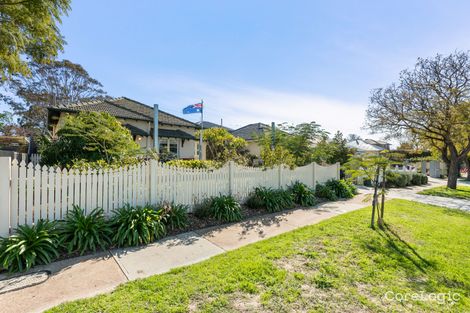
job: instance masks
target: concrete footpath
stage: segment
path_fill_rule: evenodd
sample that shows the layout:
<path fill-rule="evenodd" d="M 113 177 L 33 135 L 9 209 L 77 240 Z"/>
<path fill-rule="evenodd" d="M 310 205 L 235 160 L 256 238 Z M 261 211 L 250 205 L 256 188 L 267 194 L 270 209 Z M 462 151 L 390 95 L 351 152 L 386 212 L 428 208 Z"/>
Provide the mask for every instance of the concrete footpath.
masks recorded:
<path fill-rule="evenodd" d="M 163 239 L 155 243 L 142 247 L 118 249 L 103 253 L 55 262 L 46 266 L 37 267 L 32 271 L 48 270 L 52 273 L 47 280 L 37 285 L 13 291 L 3 293 L 0 285 L 0 312 L 39 312 L 64 302 L 92 296 L 110 291 L 122 283 L 132 280 L 166 272 L 173 268 L 196 263 L 227 251 L 231 250 L 305 226 L 314 224 L 326 219 L 367 206 L 363 201 L 365 195 L 372 191 L 367 188 L 362 188 L 358 196 L 348 200 L 324 203 L 307 209 L 297 209 L 253 218 L 242 222 L 194 231 Z M 444 184 L 442 180 L 432 180 L 428 186 L 402 189 L 391 192 L 388 198 L 400 197 L 405 199 L 417 196 L 416 192 L 422 189 Z M 424 202 L 430 196 L 422 196 L 427 198 L 416 200 Z M 0 279 L 5 279 L 6 275 L 0 275 Z M 452 202 L 446 198 L 446 203 Z"/>

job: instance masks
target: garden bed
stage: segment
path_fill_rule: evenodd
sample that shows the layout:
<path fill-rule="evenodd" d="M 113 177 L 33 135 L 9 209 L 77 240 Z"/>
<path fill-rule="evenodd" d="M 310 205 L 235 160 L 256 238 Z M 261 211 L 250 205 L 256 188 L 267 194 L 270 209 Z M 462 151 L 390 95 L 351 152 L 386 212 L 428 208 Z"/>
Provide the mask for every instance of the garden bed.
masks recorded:
<path fill-rule="evenodd" d="M 470 312 L 469 284 L 470 278 L 470 252 L 467 248 L 470 237 L 470 214 L 415 202 L 402 200 L 386 201 L 387 228 L 374 230 L 369 227 L 370 207 L 341 215 L 311 226 L 305 227 L 222 254 L 197 264 L 176 269 L 167 273 L 123 284 L 111 293 L 63 304 L 49 312 L 221 312 L 291 312 L 295 311 L 326 312 Z M 410 295 L 403 301 L 403 295 Z M 415 294 L 422 298 L 410 297 Z"/>
<path fill-rule="evenodd" d="M 56 221 L 40 220 L 33 225 L 20 225 L 14 235 L 0 240 L 0 267 L 11 272 L 23 272 L 37 265 L 89 254 L 97 251 L 123 247 L 142 246 L 168 236 L 195 230 L 246 220 L 256 216 L 304 207 L 310 207 L 321 202 L 353 197 L 357 189 L 347 181 L 330 180 L 323 185 L 318 183 L 315 190 L 299 182 L 295 182 L 286 189 L 274 189 L 262 187 L 255 188 L 243 205 L 232 196 L 224 195 L 204 199 L 193 209 L 194 213 L 188 214 L 188 206 L 170 203 L 162 203 L 158 205 L 146 205 L 142 207 L 126 205 L 116 210 L 111 218 L 106 218 L 102 209 L 98 207 L 88 212 L 77 206 L 67 212 L 64 220 Z"/>

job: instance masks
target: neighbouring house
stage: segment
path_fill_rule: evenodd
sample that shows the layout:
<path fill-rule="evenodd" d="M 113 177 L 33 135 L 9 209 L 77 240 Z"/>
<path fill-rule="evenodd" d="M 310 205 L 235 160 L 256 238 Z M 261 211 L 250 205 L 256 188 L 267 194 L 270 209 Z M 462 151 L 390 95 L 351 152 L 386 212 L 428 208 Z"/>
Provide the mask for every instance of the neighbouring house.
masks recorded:
<path fill-rule="evenodd" d="M 135 141 L 144 149 L 153 149 L 154 117 L 154 108 L 140 102 L 124 97 L 118 98 L 114 98 L 74 104 L 61 107 L 52 107 L 48 108 L 48 121 L 49 129 L 54 136 L 63 124 L 67 114 L 75 114 L 86 111 L 105 112 L 117 118 L 123 126 L 129 129 Z M 163 111 L 159 110 L 158 130 L 160 147 L 160 152 L 170 152 L 175 154 L 178 158 L 185 159 L 197 159 L 199 140 L 195 138 L 196 132 L 200 129 L 199 125 L 190 121 Z M 205 159 L 205 145 L 203 142 L 203 159 Z"/>
<path fill-rule="evenodd" d="M 389 150 L 384 147 L 384 145 L 380 145 L 369 143 L 369 142 L 373 141 L 370 139 L 357 139 L 351 141 L 347 143 L 347 147 L 355 149 L 356 153 L 361 154 L 377 154 L 381 151 L 386 150 Z M 390 144 L 387 144 L 387 147 L 390 147 Z"/>
<path fill-rule="evenodd" d="M 229 131 L 232 131 L 232 129 L 222 125 L 207 121 L 202 121 L 203 129 L 219 128 L 223 128 Z M 200 127 L 201 123 L 201 122 L 197 122 L 197 123 Z"/>
<path fill-rule="evenodd" d="M 28 159 L 27 157 L 30 152 L 32 148 L 32 144 L 30 138 L 22 136 L 0 136 L 0 157 L 11 157 L 19 161 L 25 160 L 27 163 Z"/>
<path fill-rule="evenodd" d="M 261 152 L 261 148 L 257 141 L 257 137 L 267 132 L 271 131 L 271 127 L 269 125 L 261 123 L 255 123 L 253 124 L 249 124 L 240 128 L 230 131 L 235 136 L 240 137 L 246 140 L 247 144 L 247 149 L 251 155 L 255 156 L 260 159 Z"/>
<path fill-rule="evenodd" d="M 391 150 L 391 144 L 387 142 L 381 140 L 369 139 L 364 139 L 364 143 L 365 142 L 372 145 L 376 146 L 381 147 L 386 150 Z"/>

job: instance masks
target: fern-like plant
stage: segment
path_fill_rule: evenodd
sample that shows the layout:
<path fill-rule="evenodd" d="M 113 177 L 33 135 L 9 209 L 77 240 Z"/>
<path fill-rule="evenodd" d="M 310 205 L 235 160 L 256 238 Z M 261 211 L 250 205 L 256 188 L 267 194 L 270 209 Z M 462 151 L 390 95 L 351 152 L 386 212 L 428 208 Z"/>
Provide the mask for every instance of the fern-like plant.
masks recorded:
<path fill-rule="evenodd" d="M 98 247 L 104 250 L 111 244 L 112 230 L 105 218 L 103 209 L 99 208 L 94 209 L 87 215 L 84 210 L 77 206 L 73 206 L 73 209 L 68 212 L 64 221 L 60 225 L 60 232 L 62 244 L 67 250 L 69 253 L 77 251 L 81 254 L 85 253 L 87 251 L 91 251 L 95 252 Z"/>
<path fill-rule="evenodd" d="M 115 234 L 113 238 L 114 243 L 119 246 L 135 246 L 149 243 L 159 238 L 163 237 L 166 233 L 166 228 L 163 219 L 163 211 L 150 206 L 140 207 L 133 207 L 129 205 L 124 206 L 124 207 L 114 211 L 115 216 L 113 217 L 112 222 Z"/>
<path fill-rule="evenodd" d="M 315 205 L 316 201 L 315 195 L 313 190 L 311 189 L 306 185 L 298 181 L 297 181 L 290 186 L 289 185 L 289 190 L 291 191 L 293 198 L 294 202 L 302 206 L 310 206 Z"/>
<path fill-rule="evenodd" d="M 2 238 L 0 245 L 0 263 L 2 267 L 10 272 L 18 272 L 27 270 L 38 264 L 47 264 L 51 262 L 59 256 L 59 236 L 56 227 L 56 223 L 43 220 L 39 220 L 34 226 L 22 225 L 17 227 L 15 234 L 7 238 Z"/>

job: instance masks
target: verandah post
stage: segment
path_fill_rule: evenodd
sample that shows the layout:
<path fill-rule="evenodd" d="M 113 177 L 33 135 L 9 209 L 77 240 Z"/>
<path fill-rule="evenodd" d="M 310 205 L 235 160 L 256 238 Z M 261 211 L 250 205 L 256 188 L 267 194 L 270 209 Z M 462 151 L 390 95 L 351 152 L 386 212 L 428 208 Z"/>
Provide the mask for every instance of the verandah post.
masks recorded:
<path fill-rule="evenodd" d="M 0 212 L 0 236 L 5 237 L 9 235 L 10 219 L 10 212 L 11 192 L 10 188 L 11 172 L 11 157 L 0 157 Z"/>

